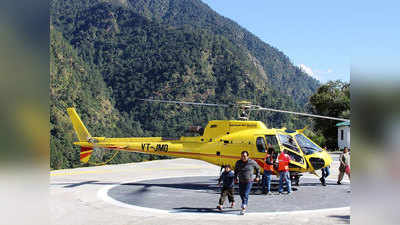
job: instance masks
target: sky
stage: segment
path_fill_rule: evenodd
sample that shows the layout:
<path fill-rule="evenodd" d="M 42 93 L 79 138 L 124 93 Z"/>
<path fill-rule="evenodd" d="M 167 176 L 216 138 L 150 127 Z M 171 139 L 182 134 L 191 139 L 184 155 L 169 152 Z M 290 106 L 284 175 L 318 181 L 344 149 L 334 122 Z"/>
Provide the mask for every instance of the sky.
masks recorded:
<path fill-rule="evenodd" d="M 398 43 L 400 39 L 398 10 L 400 5 L 396 2 L 377 1 L 373 2 L 365 1 L 317 1 L 313 0 L 303 1 L 250 1 L 228 0 L 201 0 L 219 14 L 233 20 L 265 42 L 280 50 L 289 57 L 293 64 L 297 65 L 310 75 L 324 83 L 330 80 L 340 80 L 349 82 L 351 67 L 367 67 L 373 65 L 384 67 L 389 64 L 395 67 L 399 59 L 395 50 L 400 49 Z"/>

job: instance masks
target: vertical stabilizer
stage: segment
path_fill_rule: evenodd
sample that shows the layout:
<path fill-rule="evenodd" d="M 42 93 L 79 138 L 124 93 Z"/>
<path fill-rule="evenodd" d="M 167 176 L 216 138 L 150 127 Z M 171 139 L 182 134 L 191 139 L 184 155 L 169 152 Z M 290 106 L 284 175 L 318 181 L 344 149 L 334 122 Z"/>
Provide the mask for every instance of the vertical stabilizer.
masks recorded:
<path fill-rule="evenodd" d="M 75 108 L 67 108 L 67 111 L 69 115 L 75 131 L 80 142 L 81 141 L 88 141 L 91 137 L 91 136 L 78 115 L 75 110 Z"/>

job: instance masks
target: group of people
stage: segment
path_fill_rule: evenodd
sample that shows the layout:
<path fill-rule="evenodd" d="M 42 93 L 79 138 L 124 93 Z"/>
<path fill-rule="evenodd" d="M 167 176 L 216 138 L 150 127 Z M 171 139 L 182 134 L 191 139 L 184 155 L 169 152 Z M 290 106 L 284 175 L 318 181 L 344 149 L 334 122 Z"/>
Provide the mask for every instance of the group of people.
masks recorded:
<path fill-rule="evenodd" d="M 236 162 L 234 172 L 230 165 L 226 165 L 219 179 L 218 186 L 222 181 L 221 195 L 217 209 L 222 210 L 227 196 L 230 203 L 230 207 L 234 207 L 235 203 L 233 194 L 234 190 L 234 183 L 239 182 L 239 194 L 242 201 L 241 210 L 241 215 L 245 214 L 248 202 L 249 195 L 253 184 L 253 182 L 259 182 L 260 174 L 260 167 L 255 161 L 249 158 L 249 154 L 246 150 L 241 153 L 241 159 Z M 289 173 L 289 162 L 290 158 L 284 150 L 279 156 L 278 170 L 280 174 L 280 180 L 279 193 L 283 193 L 283 182 L 287 182 L 287 190 L 290 195 L 291 191 L 291 185 Z M 270 190 L 271 177 L 274 166 L 272 151 L 266 156 L 266 164 L 264 167 L 263 182 L 263 187 L 264 193 L 268 194 Z M 254 172 L 257 175 L 253 181 L 253 176 Z"/>
<path fill-rule="evenodd" d="M 217 208 L 222 211 L 227 196 L 231 208 L 235 207 L 234 192 L 234 183 L 239 183 L 239 194 L 242 202 L 240 215 L 244 215 L 248 204 L 249 195 L 253 184 L 253 182 L 259 182 L 260 174 L 260 167 L 255 161 L 249 158 L 249 153 L 246 151 L 242 151 L 240 160 L 236 162 L 234 171 L 230 165 L 226 165 L 218 181 L 219 186 L 222 182 L 221 194 Z M 283 187 L 285 182 L 286 184 L 288 195 L 292 192 L 290 175 L 289 170 L 289 165 L 290 157 L 285 150 L 280 153 L 278 157 L 278 162 L 276 163 L 273 156 L 274 151 L 273 147 L 269 148 L 265 158 L 265 162 L 263 167 L 264 171 L 262 178 L 262 186 L 263 194 L 269 194 L 271 190 L 271 176 L 274 170 L 277 170 L 279 174 L 279 187 L 278 192 L 283 194 Z M 337 184 L 341 184 L 343 178 L 345 172 L 350 180 L 350 156 L 347 148 L 345 148 L 339 159 L 340 162 L 339 173 Z M 326 178 L 330 175 L 329 167 L 324 167 L 322 171 L 321 181 L 322 185 L 326 186 Z M 257 175 L 253 181 L 253 176 L 254 172 Z"/>
<path fill-rule="evenodd" d="M 246 150 L 241 153 L 241 159 L 236 162 L 234 173 L 230 165 L 226 165 L 224 171 L 221 175 L 218 184 L 222 183 L 221 196 L 217 208 L 222 211 L 224 203 L 227 195 L 232 208 L 235 204 L 233 194 L 234 190 L 233 187 L 235 182 L 239 184 L 239 194 L 241 198 L 242 202 L 241 209 L 242 216 L 246 210 L 248 202 L 248 197 L 250 193 L 253 184 L 253 176 L 254 172 L 256 173 L 256 177 L 254 180 L 254 182 L 258 182 L 260 175 L 260 168 L 257 163 L 253 160 L 249 158 L 249 154 Z"/>
<path fill-rule="evenodd" d="M 346 147 L 344 147 L 343 152 L 339 157 L 340 166 L 339 167 L 339 173 L 338 177 L 337 184 L 340 185 L 343 178 L 346 173 L 350 180 L 350 156 L 349 149 Z M 321 169 L 322 174 L 320 180 L 323 186 L 326 186 L 326 179 L 330 174 L 330 166 L 328 166 L 326 167 Z M 326 150 L 326 146 L 324 149 Z"/>
<path fill-rule="evenodd" d="M 279 174 L 279 187 L 278 192 L 281 194 L 283 191 L 283 186 L 286 182 L 287 190 L 288 195 L 292 192 L 290 175 L 289 170 L 289 165 L 290 157 L 287 153 L 287 150 L 282 151 L 278 157 L 278 161 L 276 164 L 274 161 L 274 155 L 273 157 L 274 149 L 270 147 L 266 156 L 264 160 L 265 161 L 264 166 L 264 170 L 262 182 L 262 186 L 263 194 L 270 194 L 271 186 L 271 176 L 273 171 L 277 169 L 277 170 Z"/>

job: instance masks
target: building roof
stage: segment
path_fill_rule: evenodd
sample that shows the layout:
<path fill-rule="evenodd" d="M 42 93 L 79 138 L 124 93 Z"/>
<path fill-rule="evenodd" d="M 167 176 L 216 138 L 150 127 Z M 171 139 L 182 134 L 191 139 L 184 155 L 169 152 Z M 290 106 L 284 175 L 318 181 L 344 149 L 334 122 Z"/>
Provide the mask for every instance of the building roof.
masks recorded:
<path fill-rule="evenodd" d="M 344 122 L 341 122 L 336 124 L 337 127 L 344 126 L 350 126 L 350 122 L 348 121 Z"/>

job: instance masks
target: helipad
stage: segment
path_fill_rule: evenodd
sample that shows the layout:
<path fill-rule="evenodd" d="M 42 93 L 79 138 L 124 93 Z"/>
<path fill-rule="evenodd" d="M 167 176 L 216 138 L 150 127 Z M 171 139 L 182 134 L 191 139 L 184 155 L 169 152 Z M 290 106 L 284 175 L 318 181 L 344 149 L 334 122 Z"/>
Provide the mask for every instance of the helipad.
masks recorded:
<path fill-rule="evenodd" d="M 334 160 L 331 169 L 331 179 L 326 187 L 321 186 L 315 175 L 305 174 L 296 190 L 290 195 L 261 195 L 256 192 L 250 195 L 248 214 L 239 217 L 240 198 L 236 192 L 235 197 L 238 207 L 221 213 L 215 210 L 219 196 L 219 189 L 215 186 L 219 171 L 218 167 L 201 161 L 186 159 L 173 159 L 147 162 L 52 171 L 50 175 L 50 196 L 51 224 L 74 225 L 100 224 L 117 225 L 123 224 L 174 225 L 198 225 L 202 224 L 215 225 L 224 223 L 233 225 L 252 224 L 260 225 L 271 224 L 338 224 L 350 222 L 350 187 L 347 177 L 343 185 L 336 185 L 338 161 Z"/>
<path fill-rule="evenodd" d="M 191 177 L 184 177 L 143 180 L 115 185 L 107 188 L 106 193 L 109 197 L 121 203 L 120 205 L 124 207 L 129 205 L 152 209 L 164 210 L 171 213 L 188 212 L 207 213 L 219 213 L 216 207 L 219 198 L 220 188 L 216 186 L 216 177 L 210 176 L 193 176 Z M 300 210 L 322 210 L 346 207 L 350 206 L 350 189 L 349 184 L 338 185 L 334 182 L 328 182 L 328 186 L 322 187 L 318 179 L 310 178 L 303 178 L 300 186 L 294 187 L 294 191 L 290 195 L 277 193 L 277 181 L 273 182 L 273 189 L 271 195 L 262 195 L 259 187 L 255 186 L 250 195 L 249 206 L 247 211 L 250 213 L 290 212 Z M 236 185 L 235 190 L 235 199 L 237 207 L 231 208 L 226 208 L 223 213 L 236 213 L 239 211 L 241 202 Z"/>

